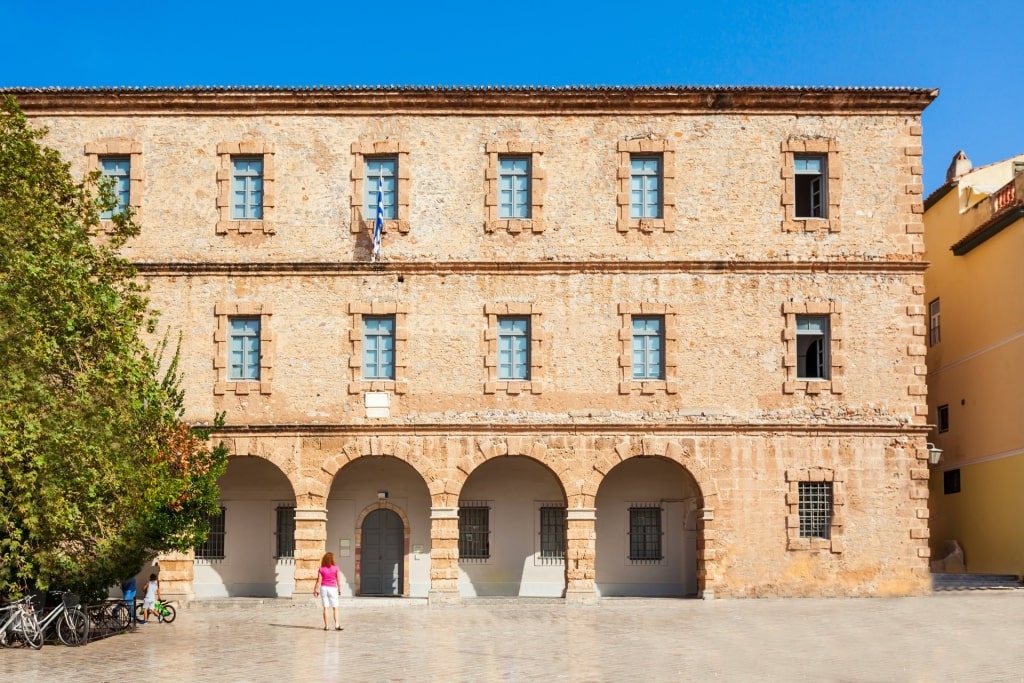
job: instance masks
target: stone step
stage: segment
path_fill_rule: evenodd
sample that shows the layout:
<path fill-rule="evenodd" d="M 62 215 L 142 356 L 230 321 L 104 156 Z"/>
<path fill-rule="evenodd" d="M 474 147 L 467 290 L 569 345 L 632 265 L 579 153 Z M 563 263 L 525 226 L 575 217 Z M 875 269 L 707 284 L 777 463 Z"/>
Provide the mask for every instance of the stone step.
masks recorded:
<path fill-rule="evenodd" d="M 932 591 L 973 590 L 998 589 L 1008 590 L 1015 589 L 1024 589 L 1024 585 L 1019 575 L 1005 574 L 961 573 L 932 573 Z"/>

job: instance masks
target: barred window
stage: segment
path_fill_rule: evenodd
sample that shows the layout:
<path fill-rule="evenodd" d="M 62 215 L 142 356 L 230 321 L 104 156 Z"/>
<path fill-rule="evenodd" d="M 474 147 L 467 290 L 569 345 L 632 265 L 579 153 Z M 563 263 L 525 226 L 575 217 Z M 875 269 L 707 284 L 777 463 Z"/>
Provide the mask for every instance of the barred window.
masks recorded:
<path fill-rule="evenodd" d="M 562 506 L 541 506 L 540 511 L 540 559 L 564 560 L 565 554 L 566 507 Z"/>
<path fill-rule="evenodd" d="M 205 543 L 195 548 L 195 557 L 198 559 L 223 559 L 225 556 L 225 509 L 222 505 L 218 514 L 208 516 L 209 530 Z"/>
<path fill-rule="evenodd" d="M 275 557 L 280 558 L 293 558 L 295 547 L 295 508 L 292 506 L 278 506 L 276 509 L 276 552 Z"/>
<path fill-rule="evenodd" d="M 660 507 L 653 506 L 629 507 L 629 560 L 637 562 L 655 562 L 663 559 L 662 548 L 662 512 Z"/>
<path fill-rule="evenodd" d="M 833 508 L 833 482 L 798 482 L 798 498 L 799 532 L 800 537 L 829 539 Z"/>
<path fill-rule="evenodd" d="M 490 558 L 489 545 L 489 518 L 490 508 L 487 502 L 481 501 L 460 501 L 459 513 L 459 553 L 460 559 L 474 559 L 481 560 Z"/>

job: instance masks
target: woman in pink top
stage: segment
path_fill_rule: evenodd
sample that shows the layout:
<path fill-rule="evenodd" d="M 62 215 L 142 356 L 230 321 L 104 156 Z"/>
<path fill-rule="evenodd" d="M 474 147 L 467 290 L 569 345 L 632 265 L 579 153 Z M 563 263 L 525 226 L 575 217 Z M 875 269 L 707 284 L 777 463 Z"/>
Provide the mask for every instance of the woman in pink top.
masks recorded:
<path fill-rule="evenodd" d="M 323 608 L 324 631 L 328 630 L 328 624 L 327 611 L 328 607 L 333 608 L 333 618 L 336 630 L 340 631 L 342 628 L 339 623 L 338 610 L 338 582 L 339 570 L 335 563 L 333 552 L 326 552 L 322 558 L 313 592 L 314 596 L 321 595 Z"/>

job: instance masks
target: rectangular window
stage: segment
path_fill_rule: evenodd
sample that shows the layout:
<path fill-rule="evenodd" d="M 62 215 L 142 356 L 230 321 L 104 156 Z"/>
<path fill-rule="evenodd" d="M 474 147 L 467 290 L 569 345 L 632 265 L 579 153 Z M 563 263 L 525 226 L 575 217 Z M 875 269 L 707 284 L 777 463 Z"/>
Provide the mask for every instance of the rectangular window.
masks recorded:
<path fill-rule="evenodd" d="M 378 195 L 382 193 L 384 218 L 388 220 L 397 218 L 396 200 L 397 196 L 397 157 L 369 157 L 365 159 L 364 201 L 365 209 L 364 216 L 369 220 L 374 220 L 376 216 L 378 200 Z"/>
<path fill-rule="evenodd" d="M 630 156 L 630 217 L 634 219 L 656 219 L 662 217 L 662 210 L 661 191 L 662 181 L 661 164 L 662 160 L 660 156 Z"/>
<path fill-rule="evenodd" d="M 799 537 L 829 539 L 833 508 L 833 482 L 798 482 Z"/>
<path fill-rule="evenodd" d="M 937 426 L 939 432 L 947 432 L 949 429 L 949 413 L 948 404 L 938 406 L 937 411 Z"/>
<path fill-rule="evenodd" d="M 394 371 L 395 365 L 395 318 L 391 316 L 363 316 L 363 380 L 393 380 L 395 376 Z"/>
<path fill-rule="evenodd" d="M 260 379 L 260 360 L 261 356 L 260 341 L 260 317 L 230 317 L 229 322 L 229 380 L 248 380 L 255 381 Z"/>
<path fill-rule="evenodd" d="M 225 516 L 226 511 L 224 507 L 221 507 L 219 513 L 208 516 L 209 530 L 205 543 L 195 549 L 195 557 L 198 559 L 225 559 Z"/>
<path fill-rule="evenodd" d="M 660 316 L 632 316 L 632 379 L 637 380 L 664 380 L 664 318 Z"/>
<path fill-rule="evenodd" d="M 797 378 L 801 380 L 829 380 L 829 320 L 827 316 L 798 316 L 796 318 L 797 350 Z"/>
<path fill-rule="evenodd" d="M 948 470 L 943 473 L 943 491 L 945 495 L 955 494 L 961 492 L 961 483 L 960 468 Z"/>
<path fill-rule="evenodd" d="M 541 559 L 563 560 L 565 556 L 566 507 L 562 506 L 541 506 L 540 511 L 540 555 Z"/>
<path fill-rule="evenodd" d="M 101 220 L 111 220 L 115 214 L 122 214 L 130 204 L 130 156 L 119 157 L 101 157 L 99 162 L 102 175 L 112 180 L 117 203 L 113 209 L 102 212 L 100 216 Z"/>
<path fill-rule="evenodd" d="M 295 549 L 295 508 L 292 506 L 278 506 L 276 509 L 276 552 L 275 557 L 280 558 L 293 558 Z"/>
<path fill-rule="evenodd" d="M 490 558 L 489 545 L 489 518 L 490 508 L 487 503 L 478 501 L 460 501 L 458 525 L 459 525 L 459 559 L 486 559 Z"/>
<path fill-rule="evenodd" d="M 232 220 L 263 220 L 263 157 L 236 157 L 232 156 L 231 160 L 232 170 Z"/>
<path fill-rule="evenodd" d="M 661 523 L 662 511 L 659 506 L 629 507 L 629 560 L 637 562 L 652 561 L 659 561 L 663 560 L 662 547 L 662 536 Z"/>
<path fill-rule="evenodd" d="M 498 378 L 502 380 L 530 380 L 530 333 L 528 317 L 498 317 Z"/>
<path fill-rule="evenodd" d="M 795 193 L 794 218 L 798 219 L 813 218 L 827 218 L 826 211 L 827 204 L 826 191 L 826 158 L 822 156 L 807 156 L 795 155 L 794 160 L 794 189 Z"/>
<path fill-rule="evenodd" d="M 941 341 L 940 314 L 940 300 L 937 298 L 929 303 L 929 346 L 934 346 Z"/>
<path fill-rule="evenodd" d="M 531 203 L 530 190 L 530 157 L 499 157 L 499 219 L 529 219 Z"/>

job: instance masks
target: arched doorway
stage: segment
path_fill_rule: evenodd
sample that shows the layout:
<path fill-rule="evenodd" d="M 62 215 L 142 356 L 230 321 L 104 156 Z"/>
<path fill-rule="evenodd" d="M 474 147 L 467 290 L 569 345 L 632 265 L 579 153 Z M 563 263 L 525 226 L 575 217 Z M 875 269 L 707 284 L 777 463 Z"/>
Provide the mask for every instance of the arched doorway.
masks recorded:
<path fill-rule="evenodd" d="M 361 528 L 361 565 L 359 594 L 365 596 L 401 596 L 404 583 L 404 525 L 399 515 L 392 510 L 381 508 L 371 512 L 364 518 Z"/>

